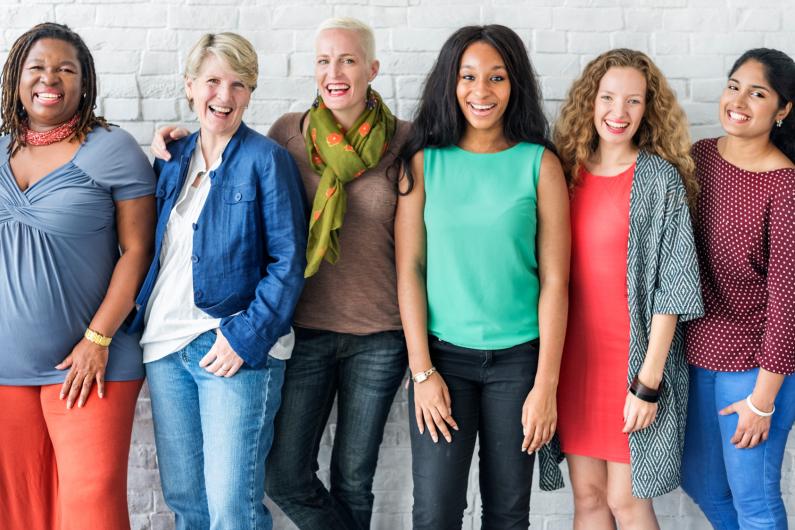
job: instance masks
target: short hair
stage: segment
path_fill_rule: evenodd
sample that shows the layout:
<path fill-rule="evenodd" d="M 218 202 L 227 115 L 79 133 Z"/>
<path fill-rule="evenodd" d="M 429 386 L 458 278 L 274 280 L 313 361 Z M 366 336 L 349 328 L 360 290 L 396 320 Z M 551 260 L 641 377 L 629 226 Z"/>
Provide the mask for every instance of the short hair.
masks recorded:
<path fill-rule="evenodd" d="M 252 91 L 256 90 L 258 74 L 258 59 L 256 51 L 250 41 L 238 34 L 230 32 L 204 34 L 191 49 L 186 60 L 184 74 L 185 78 L 196 79 L 203 62 L 210 53 L 224 61 L 241 79 Z"/>
<path fill-rule="evenodd" d="M 375 60 L 375 39 L 373 30 L 369 25 L 358 19 L 351 17 L 337 17 L 327 19 L 320 23 L 315 34 L 316 38 L 323 30 L 338 29 L 349 30 L 357 33 L 362 47 L 365 54 L 365 60 L 370 63 Z"/>

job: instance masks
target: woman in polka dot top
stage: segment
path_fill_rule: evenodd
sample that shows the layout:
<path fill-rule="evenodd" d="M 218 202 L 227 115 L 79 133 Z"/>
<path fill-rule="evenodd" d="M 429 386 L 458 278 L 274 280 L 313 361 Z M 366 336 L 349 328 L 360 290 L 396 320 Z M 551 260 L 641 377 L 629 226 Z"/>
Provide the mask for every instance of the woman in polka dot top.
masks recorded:
<path fill-rule="evenodd" d="M 780 492 L 781 465 L 787 437 L 795 419 L 795 347 L 795 119 L 792 111 L 795 94 L 795 61 L 778 50 L 756 49 L 745 52 L 733 65 L 719 104 L 720 120 L 726 136 L 699 141 L 693 149 L 701 191 L 696 213 L 696 238 L 706 316 L 688 325 L 687 350 L 691 379 L 683 467 L 683 488 L 699 505 L 716 529 L 787 529 L 786 515 Z"/>

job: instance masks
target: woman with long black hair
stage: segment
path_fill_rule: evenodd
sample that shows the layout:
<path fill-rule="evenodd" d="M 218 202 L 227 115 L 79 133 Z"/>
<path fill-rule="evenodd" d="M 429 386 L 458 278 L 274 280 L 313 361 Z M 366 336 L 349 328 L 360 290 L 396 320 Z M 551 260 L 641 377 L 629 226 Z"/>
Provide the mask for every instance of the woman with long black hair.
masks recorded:
<path fill-rule="evenodd" d="M 476 439 L 480 439 L 480 486 L 483 528 L 528 528 L 530 487 L 535 451 L 552 438 L 556 423 L 555 395 L 566 320 L 569 255 L 569 217 L 567 189 L 561 166 L 548 139 L 548 125 L 542 110 L 539 88 L 522 40 L 506 26 L 462 27 L 447 40 L 426 82 L 411 136 L 401 153 L 406 175 L 402 181 L 395 228 L 400 310 L 406 336 L 413 383 L 410 389 L 411 431 L 414 489 L 413 525 L 415 529 L 460 528 L 466 503 L 467 478 Z"/>
<path fill-rule="evenodd" d="M 682 472 L 684 490 L 697 502 L 714 527 L 722 529 L 787 529 L 787 517 L 781 495 L 781 469 L 787 438 L 795 420 L 795 332 L 795 116 L 792 111 L 795 94 L 795 61 L 781 51 L 770 49 L 752 49 L 743 54 L 732 67 L 719 104 L 719 117 L 726 136 L 700 141 L 692 147 L 701 191 L 698 203 L 695 231 L 706 316 L 689 324 L 687 335 L 687 359 L 690 365 L 690 390 Z"/>

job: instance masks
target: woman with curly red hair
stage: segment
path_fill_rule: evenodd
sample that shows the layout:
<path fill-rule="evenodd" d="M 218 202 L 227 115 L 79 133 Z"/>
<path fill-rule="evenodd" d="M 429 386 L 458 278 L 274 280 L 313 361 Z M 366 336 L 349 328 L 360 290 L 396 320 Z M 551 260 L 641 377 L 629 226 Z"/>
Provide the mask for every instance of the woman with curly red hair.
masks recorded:
<path fill-rule="evenodd" d="M 567 458 L 575 498 L 575 529 L 613 529 L 617 520 L 622 529 L 658 529 L 651 499 L 678 487 L 687 398 L 687 371 L 679 322 L 701 316 L 702 309 L 689 207 L 696 193 L 686 118 L 660 71 L 644 53 L 618 48 L 593 59 L 571 88 L 555 129 L 555 139 L 571 189 L 572 251 L 569 317 L 558 391 L 559 422 L 558 431 L 562 450 Z"/>

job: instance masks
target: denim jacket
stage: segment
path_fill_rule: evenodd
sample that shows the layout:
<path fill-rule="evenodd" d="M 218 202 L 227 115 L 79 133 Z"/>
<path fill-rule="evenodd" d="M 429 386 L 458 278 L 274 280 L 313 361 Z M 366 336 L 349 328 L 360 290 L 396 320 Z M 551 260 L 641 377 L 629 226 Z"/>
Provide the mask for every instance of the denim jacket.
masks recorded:
<path fill-rule="evenodd" d="M 307 226 L 303 189 L 297 167 L 287 151 L 242 123 L 224 150 L 221 166 L 209 173 L 210 191 L 193 233 L 192 271 L 196 306 L 214 318 L 221 318 L 220 330 L 237 354 L 252 368 L 264 368 L 270 350 L 280 336 L 288 333 L 294 309 L 303 286 Z M 186 179 L 199 132 L 169 144 L 170 161 L 156 160 L 154 166 L 158 179 L 156 191 L 157 219 L 154 258 L 136 301 L 139 309 L 132 323 L 132 329 L 142 329 L 144 316 L 160 267 L 160 252 L 169 217 Z"/>

